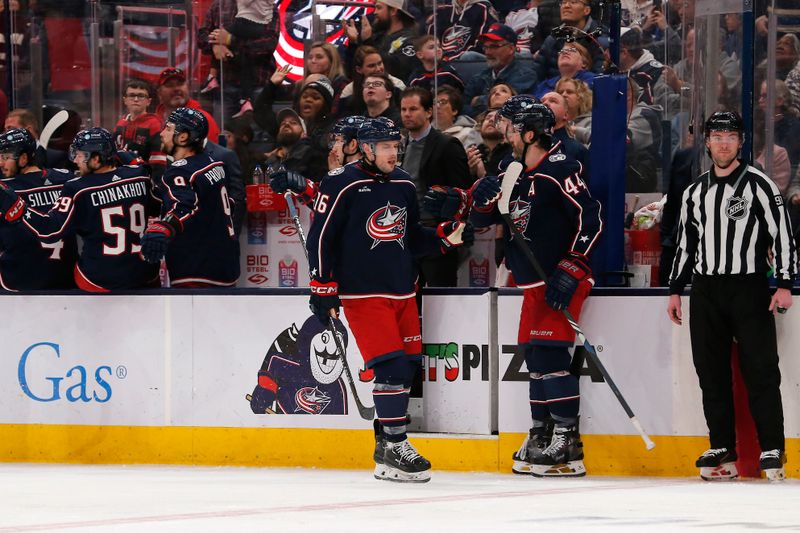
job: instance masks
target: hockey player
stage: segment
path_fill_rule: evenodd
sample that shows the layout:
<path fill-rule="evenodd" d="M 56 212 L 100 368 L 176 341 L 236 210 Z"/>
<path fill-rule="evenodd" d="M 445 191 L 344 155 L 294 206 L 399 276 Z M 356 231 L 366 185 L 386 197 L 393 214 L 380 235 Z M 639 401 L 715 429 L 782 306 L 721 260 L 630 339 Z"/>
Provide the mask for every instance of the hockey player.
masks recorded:
<path fill-rule="evenodd" d="M 411 382 L 421 362 L 421 337 L 418 311 L 415 297 L 417 274 L 415 257 L 440 253 L 474 240 L 471 226 L 461 222 L 444 222 L 436 228 L 426 228 L 420 224 L 415 185 L 405 171 L 397 167 L 401 136 L 398 128 L 388 119 L 366 119 L 358 130 L 357 139 L 362 156 L 359 161 L 332 171 L 322 182 L 314 204 L 315 216 L 308 236 L 308 251 L 312 280 L 310 306 L 314 314 L 326 324 L 330 316 L 336 316 L 341 304 L 367 367 L 374 371 L 375 383 L 373 394 L 379 426 L 376 425 L 375 478 L 404 482 L 424 482 L 430 479 L 430 462 L 417 452 L 406 437 L 406 413 Z"/>
<path fill-rule="evenodd" d="M 575 334 L 561 311 L 567 308 L 577 320 L 594 281 L 586 257 L 601 232 L 600 205 L 591 196 L 579 175 L 579 164 L 559 152 L 559 142 L 552 143 L 554 116 L 548 108 L 531 97 L 518 97 L 504 105 L 503 115 L 511 122 L 506 134 L 516 158 L 526 168 L 513 190 L 510 201 L 512 221 L 525 237 L 524 245 L 530 247 L 548 276 L 546 285 L 513 240 L 510 228 L 504 228 L 506 261 L 519 287 L 524 289 L 518 337 L 530 373 L 529 394 L 533 426 L 521 449 L 515 454 L 513 470 L 517 473 L 529 473 L 539 477 L 585 475 L 582 446 L 578 430 L 579 399 L 578 378 L 569 372 L 571 357 L 568 350 L 574 343 Z M 480 228 L 502 221 L 495 206 L 501 190 L 498 177 L 488 176 L 473 186 L 472 197 L 474 204 L 471 220 Z M 551 439 L 547 440 L 546 423 L 549 416 L 554 420 L 555 428 Z"/>
<path fill-rule="evenodd" d="M 208 132 L 208 123 L 202 112 L 189 108 L 178 108 L 170 114 L 161 135 L 163 151 L 174 158 L 173 163 L 166 168 L 163 179 L 161 218 L 149 224 L 142 238 L 142 255 L 150 262 L 156 263 L 165 257 L 172 286 L 185 288 L 200 287 L 227 287 L 235 285 L 240 273 L 239 248 L 232 221 L 232 202 L 227 193 L 225 165 L 221 162 L 213 160 L 202 148 Z"/>
<path fill-rule="evenodd" d="M 19 231 L 14 227 L 3 225 L 0 230 L 0 287 L 6 290 L 67 289 L 75 287 L 72 271 L 78 254 L 75 237 L 65 238 L 51 244 L 41 242 L 31 231 Z M 63 184 L 74 176 L 70 171 L 59 169 L 41 169 L 36 165 L 35 156 L 37 148 L 36 139 L 25 129 L 11 129 L 0 134 L 0 163 L 4 179 L 2 183 L 18 193 L 28 207 L 46 211 L 58 200 Z"/>
<path fill-rule="evenodd" d="M 365 120 L 363 116 L 353 115 L 338 120 L 330 130 L 328 146 L 329 150 L 329 171 L 332 171 L 346 164 L 357 161 L 361 156 L 356 138 L 358 129 Z M 270 187 L 279 194 L 283 194 L 288 190 L 304 204 L 310 206 L 313 202 L 317 192 L 318 184 L 296 172 L 283 169 L 270 175 Z"/>
<path fill-rule="evenodd" d="M 678 243 L 670 279 L 670 298 L 666 313 L 679 326 L 682 321 L 680 297 L 691 273 L 691 302 L 690 330 L 693 360 L 702 392 L 703 408 L 709 431 L 711 448 L 700 456 L 696 462 L 701 478 L 707 480 L 724 480 L 736 478 L 736 436 L 731 371 L 731 343 L 736 337 L 742 375 L 745 382 L 761 449 L 760 468 L 770 480 L 784 479 L 785 441 L 774 311 L 785 312 L 792 304 L 791 288 L 797 273 L 797 257 L 790 221 L 779 190 L 769 177 L 738 159 L 743 140 L 743 120 L 736 112 L 714 112 L 705 123 L 705 144 L 714 166 L 697 179 L 683 194 Z M 771 295 L 767 274 L 774 264 L 777 289 Z"/>
<path fill-rule="evenodd" d="M 92 128 L 78 133 L 70 147 L 69 156 L 78 168 L 80 176 L 66 182 L 54 207 L 45 213 L 27 205 L 23 198 L 6 188 L 0 196 L 0 207 L 6 223 L 19 223 L 14 231 L 30 231 L 45 243 L 55 243 L 74 234 L 82 237 L 83 245 L 74 273 L 75 282 L 79 288 L 89 292 L 107 292 L 114 289 L 132 289 L 151 285 L 157 278 L 157 271 L 143 260 L 140 254 L 140 237 L 147 221 L 147 207 L 151 200 L 149 176 L 139 166 L 119 166 L 114 142 L 110 132 L 101 128 Z"/>

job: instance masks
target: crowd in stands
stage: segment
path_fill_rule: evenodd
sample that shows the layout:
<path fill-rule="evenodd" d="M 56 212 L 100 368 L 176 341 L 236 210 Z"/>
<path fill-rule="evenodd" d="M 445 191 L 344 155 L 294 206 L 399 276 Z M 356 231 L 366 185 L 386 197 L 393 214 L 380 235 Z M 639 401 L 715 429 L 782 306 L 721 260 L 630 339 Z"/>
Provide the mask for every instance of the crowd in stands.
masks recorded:
<path fill-rule="evenodd" d="M 609 13 L 595 0 L 456 0 L 440 3 L 435 13 L 424 13 L 421 2 L 410 0 L 376 0 L 371 13 L 342 22 L 343 39 L 336 44 L 318 40 L 306 47 L 303 78 L 290 82 L 290 65 L 276 65 L 274 53 L 279 37 L 279 14 L 270 0 L 213 0 L 195 37 L 200 51 L 212 61 L 209 73 L 192 93 L 188 74 L 172 66 L 162 71 L 155 87 L 141 80 L 128 80 L 122 97 L 126 112 L 116 125 L 108 124 L 119 149 L 135 153 L 148 164 L 154 177 L 162 175 L 169 160 L 161 148 L 160 135 L 167 117 L 178 108 L 192 108 L 206 116 L 209 141 L 217 142 L 223 133 L 229 149 L 224 158 L 235 159 L 234 184 L 229 191 L 234 203 L 234 227 L 238 229 L 244 216 L 244 185 L 251 183 L 254 167 L 290 169 L 317 183 L 339 162 L 330 153 L 329 133 L 337 120 L 348 116 L 387 117 L 403 127 L 406 133 L 404 168 L 417 180 L 420 196 L 433 185 L 468 187 L 475 179 L 498 172 L 510 149 L 495 124 L 496 111 L 515 94 L 533 94 L 552 109 L 556 118 L 556 136 L 566 154 L 582 162 L 585 182 L 591 180 L 588 150 L 591 145 L 593 88 L 596 76 L 613 71 L 628 75 L 626 191 L 640 193 L 672 191 L 695 170 L 685 164 L 692 149 L 689 112 L 695 85 L 693 66 L 698 43 L 694 27 L 694 1 L 623 0 L 619 63 L 612 65 L 609 52 Z M 768 34 L 766 7 L 757 2 L 756 93 L 754 151 L 758 163 L 769 168 L 787 203 L 800 209 L 800 31 L 785 20 L 779 25 L 774 79 L 767 79 L 766 42 Z M 742 17 L 736 13 L 719 16 L 717 102 L 708 111 L 741 108 Z M 453 285 L 457 257 L 445 257 L 422 270 L 431 284 Z M 767 152 L 763 130 L 768 117 L 774 125 L 774 146 Z M 766 109 L 767 87 L 775 87 L 774 109 Z M 211 113 L 224 114 L 224 132 Z M 0 114 L 5 115 L 4 96 L 0 94 Z M 6 57 L 1 55 L 0 71 L 6 71 Z M 665 154 L 674 164 L 662 169 Z M 663 239 L 669 247 L 669 222 Z"/>

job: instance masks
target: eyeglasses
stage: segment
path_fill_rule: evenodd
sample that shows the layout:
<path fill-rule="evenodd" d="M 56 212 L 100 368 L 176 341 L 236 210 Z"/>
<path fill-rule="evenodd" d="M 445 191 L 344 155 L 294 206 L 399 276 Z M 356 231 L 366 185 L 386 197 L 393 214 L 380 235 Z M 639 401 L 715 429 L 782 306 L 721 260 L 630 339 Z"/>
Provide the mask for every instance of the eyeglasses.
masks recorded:
<path fill-rule="evenodd" d="M 512 43 L 505 42 L 503 43 L 484 43 L 482 47 L 486 50 L 495 50 L 506 46 L 510 46 L 511 44 Z"/>
<path fill-rule="evenodd" d="M 0 155 L 0 161 L 4 162 L 12 160 L 17 160 L 18 158 L 15 154 L 11 153 L 3 153 L 1 154 Z"/>
<path fill-rule="evenodd" d="M 449 99 L 445 98 L 442 98 L 435 101 L 435 103 L 436 106 L 442 106 L 450 104 L 450 103 Z"/>
<path fill-rule="evenodd" d="M 368 89 L 373 88 L 378 88 L 385 87 L 385 82 L 383 81 L 374 81 L 372 82 L 365 82 L 363 86 Z"/>
<path fill-rule="evenodd" d="M 566 53 L 579 53 L 578 49 L 573 47 L 569 47 L 565 46 L 558 52 L 559 54 Z"/>
<path fill-rule="evenodd" d="M 126 97 L 125 98 L 132 100 L 140 100 L 149 99 L 150 97 L 149 95 L 145 94 L 128 94 L 124 96 Z"/>

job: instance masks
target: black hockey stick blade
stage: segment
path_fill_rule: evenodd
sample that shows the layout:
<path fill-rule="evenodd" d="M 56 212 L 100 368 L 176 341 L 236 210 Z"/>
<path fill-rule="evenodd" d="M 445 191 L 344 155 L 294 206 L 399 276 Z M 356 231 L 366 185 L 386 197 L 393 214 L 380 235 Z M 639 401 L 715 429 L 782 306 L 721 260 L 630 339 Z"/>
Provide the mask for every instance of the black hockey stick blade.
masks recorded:
<path fill-rule="evenodd" d="M 509 204 L 512 191 L 523 169 L 522 165 L 515 161 L 509 165 L 503 177 L 501 185 L 501 196 L 498 202 L 498 209 L 503 219 L 515 238 L 513 240 L 532 265 L 541 279 L 547 284 L 548 282 L 546 274 L 519 229 L 514 223 L 509 213 Z M 652 450 L 656 445 L 645 431 L 599 358 L 594 348 L 589 342 L 578 323 L 566 308 L 562 311 L 570 325 L 575 332 L 579 342 L 583 345 L 590 358 L 601 373 L 606 382 L 611 389 L 645 444 L 648 450 Z"/>

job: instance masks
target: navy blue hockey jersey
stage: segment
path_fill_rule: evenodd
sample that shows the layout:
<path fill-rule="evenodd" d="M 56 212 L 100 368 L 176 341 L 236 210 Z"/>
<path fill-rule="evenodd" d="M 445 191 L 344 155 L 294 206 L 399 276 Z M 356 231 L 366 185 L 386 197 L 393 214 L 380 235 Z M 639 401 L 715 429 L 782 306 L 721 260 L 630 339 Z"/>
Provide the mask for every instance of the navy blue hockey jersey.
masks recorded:
<path fill-rule="evenodd" d="M 169 214 L 182 221 L 183 229 L 171 242 L 166 255 L 166 261 L 172 285 L 177 286 L 206 285 L 233 286 L 238 279 L 240 271 L 239 244 L 235 236 L 232 218 L 232 201 L 228 196 L 224 163 L 212 159 L 207 153 L 201 153 L 174 162 L 166 168 L 163 178 L 161 218 Z"/>
<path fill-rule="evenodd" d="M 558 141 L 537 165 L 523 172 L 513 190 L 509 205 L 509 213 L 512 221 L 522 234 L 547 275 L 551 274 L 559 261 L 571 252 L 587 256 L 597 240 L 602 229 L 599 202 L 592 198 L 585 184 L 580 177 L 580 164 L 559 151 Z M 517 244 L 512 243 L 512 232 L 506 227 L 504 233 L 507 263 L 518 286 L 529 287 L 540 284 L 542 280 Z M 470 219 L 476 227 L 484 227 L 501 221 L 496 205 L 489 213 L 482 213 L 473 208 Z"/>
<path fill-rule="evenodd" d="M 157 279 L 157 268 L 147 263 L 141 256 L 140 237 L 146 226 L 148 206 L 150 202 L 150 179 L 141 166 L 122 166 L 108 172 L 91 174 L 71 179 L 65 183 L 60 197 L 52 209 L 47 212 L 29 208 L 18 227 L 32 232 L 45 243 L 53 243 L 73 235 L 78 235 L 84 240 L 74 275 L 79 287 L 92 292 L 103 292 L 108 290 L 138 288 L 150 285 Z"/>
<path fill-rule="evenodd" d="M 0 229 L 0 287 L 6 290 L 68 289 L 74 287 L 73 270 L 77 255 L 76 238 L 66 237 L 53 243 L 43 243 L 30 231 L 17 231 L 16 227 L 4 225 Z M 65 182 L 75 176 L 72 172 L 60 169 L 45 169 L 45 170 L 19 174 L 15 177 L 2 180 L 5 185 L 14 190 L 24 199 L 28 207 L 48 211 L 58 199 Z"/>
<path fill-rule="evenodd" d="M 440 253 L 440 241 L 433 228 L 425 228 L 419 222 L 419 213 L 415 184 L 404 170 L 397 168 L 387 176 L 378 176 L 364 169 L 358 161 L 330 172 L 322 182 L 314 204 L 315 215 L 308 235 L 308 251 L 312 278 L 337 281 L 341 298 L 380 296 L 392 298 L 405 298 L 414 296 L 417 277 L 416 257 Z"/>

